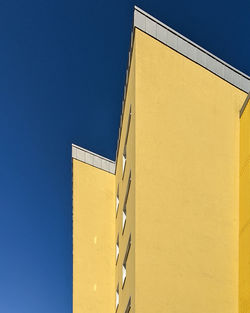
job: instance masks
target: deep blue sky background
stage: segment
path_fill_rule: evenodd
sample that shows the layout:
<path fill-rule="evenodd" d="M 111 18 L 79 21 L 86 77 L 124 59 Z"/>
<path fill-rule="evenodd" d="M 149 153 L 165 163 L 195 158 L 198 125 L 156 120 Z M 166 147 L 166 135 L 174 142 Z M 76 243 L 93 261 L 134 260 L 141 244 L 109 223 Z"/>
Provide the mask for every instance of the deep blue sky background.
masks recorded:
<path fill-rule="evenodd" d="M 249 75 L 250 71 L 250 0 L 242 1 L 211 0 L 207 1 L 171 1 L 149 0 L 135 2 L 130 1 L 36 0 L 0 0 L 0 207 L 0 313 L 70 313 L 72 304 L 72 239 L 71 146 L 72 142 L 114 160 L 116 146 L 131 29 L 133 6 L 135 4 L 232 65 Z"/>

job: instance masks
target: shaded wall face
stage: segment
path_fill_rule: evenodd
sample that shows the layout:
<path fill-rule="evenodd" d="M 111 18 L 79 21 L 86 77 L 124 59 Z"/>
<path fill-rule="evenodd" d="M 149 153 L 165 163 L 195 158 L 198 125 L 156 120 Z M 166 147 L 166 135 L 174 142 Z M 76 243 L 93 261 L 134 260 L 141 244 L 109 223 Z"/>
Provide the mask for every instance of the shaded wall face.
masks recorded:
<path fill-rule="evenodd" d="M 239 161 L 239 120 L 238 113 L 246 95 L 228 83 L 154 39 L 137 29 L 135 35 L 136 62 L 135 83 L 136 87 L 135 102 L 136 121 L 135 126 L 136 161 L 135 165 L 136 179 L 135 193 L 136 209 L 135 221 L 136 243 L 135 265 L 136 301 L 136 311 L 145 313 L 162 312 L 167 309 L 172 312 L 235 313 L 238 309 L 238 221 L 239 181 L 238 177 Z"/>
<path fill-rule="evenodd" d="M 134 103 L 135 91 L 134 77 L 135 69 L 134 50 L 132 56 L 130 70 L 128 80 L 128 84 L 126 98 L 124 107 L 122 127 L 120 141 L 119 150 L 117 158 L 116 177 L 116 196 L 118 193 L 119 199 L 119 204 L 115 221 L 115 238 L 119 238 L 119 255 L 115 269 L 116 277 L 115 281 L 116 289 L 119 284 L 119 304 L 117 313 L 124 313 L 131 296 L 131 307 L 130 312 L 135 313 L 135 266 L 134 262 L 135 258 L 135 182 L 136 180 L 135 169 L 135 107 Z M 126 266 L 126 279 L 123 285 L 123 269 L 122 269 L 125 257 L 127 259 Z M 123 211 L 126 206 L 126 222 L 123 228 Z M 127 252 L 129 239 L 131 235 L 131 245 L 127 254 Z M 123 159 L 125 154 L 126 161 Z"/>
<path fill-rule="evenodd" d="M 115 263 L 115 242 L 114 238 L 115 226 L 114 221 L 115 217 L 114 210 L 114 193 L 115 177 L 114 175 L 74 159 L 73 160 L 73 313 L 100 312 L 109 313 L 114 311 L 115 299 L 114 295 L 115 283 L 115 275 L 114 271 Z"/>
<path fill-rule="evenodd" d="M 239 313 L 246 313 L 250 312 L 250 225 L 249 220 L 250 222 L 250 105 L 249 100 L 247 105 L 240 120 L 240 217 L 239 240 Z"/>

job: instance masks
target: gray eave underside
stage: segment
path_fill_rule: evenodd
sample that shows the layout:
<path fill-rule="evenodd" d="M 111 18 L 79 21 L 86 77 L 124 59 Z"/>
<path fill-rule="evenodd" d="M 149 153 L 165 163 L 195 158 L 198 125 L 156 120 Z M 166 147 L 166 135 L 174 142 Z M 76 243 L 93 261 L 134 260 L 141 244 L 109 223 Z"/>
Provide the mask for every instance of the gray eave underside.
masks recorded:
<path fill-rule="evenodd" d="M 134 26 L 173 49 L 177 51 L 191 60 L 202 66 L 212 72 L 226 81 L 247 93 L 250 91 L 250 77 L 231 66 L 196 44 L 161 22 L 139 8 L 135 6 L 134 15 Z"/>
<path fill-rule="evenodd" d="M 244 112 L 245 109 L 250 99 L 250 91 L 246 98 L 240 111 L 240 118 Z"/>
<path fill-rule="evenodd" d="M 93 166 L 100 169 L 115 175 L 115 170 L 116 164 L 115 162 L 104 157 L 94 153 L 88 150 L 78 146 L 74 144 L 72 144 L 72 158 L 80 161 Z"/>

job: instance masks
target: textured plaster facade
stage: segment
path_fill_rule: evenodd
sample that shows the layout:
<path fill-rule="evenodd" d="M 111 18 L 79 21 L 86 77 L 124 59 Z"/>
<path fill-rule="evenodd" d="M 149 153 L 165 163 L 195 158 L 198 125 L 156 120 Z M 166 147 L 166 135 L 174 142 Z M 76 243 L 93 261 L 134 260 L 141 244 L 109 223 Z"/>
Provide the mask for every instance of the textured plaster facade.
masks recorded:
<path fill-rule="evenodd" d="M 221 313 L 250 312 L 250 281 L 248 224 L 249 206 L 249 108 L 247 94 L 250 90 L 249 77 L 212 55 L 140 9 L 135 7 L 134 20 L 117 149 L 116 163 L 76 145 L 72 145 L 73 173 L 73 313 L 97 312 L 140 313 L 165 312 L 188 313 Z"/>

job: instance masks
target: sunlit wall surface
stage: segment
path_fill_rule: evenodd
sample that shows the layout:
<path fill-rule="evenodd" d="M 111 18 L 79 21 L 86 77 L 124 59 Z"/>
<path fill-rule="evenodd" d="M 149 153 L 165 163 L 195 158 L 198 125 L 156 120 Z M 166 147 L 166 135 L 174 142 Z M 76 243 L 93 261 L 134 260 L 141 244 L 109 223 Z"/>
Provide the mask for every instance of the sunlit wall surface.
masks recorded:
<path fill-rule="evenodd" d="M 107 313 L 113 312 L 114 303 L 114 299 L 113 295 L 115 274 L 114 269 L 115 264 L 114 241 L 114 220 L 115 216 L 114 209 L 114 175 L 73 158 L 73 258 L 73 313 L 87 312 L 92 313 L 100 312 Z"/>
<path fill-rule="evenodd" d="M 117 149 L 116 163 L 77 146 L 72 146 L 73 173 L 73 313 L 97 312 L 140 313 L 164 312 L 189 313 L 237 313 L 240 304 L 240 312 L 248 312 L 250 261 L 248 245 L 249 178 L 249 115 L 247 106 L 241 118 L 239 114 L 250 87 L 250 78 L 234 69 L 139 9 L 135 8 L 134 25 L 129 56 Z"/>
<path fill-rule="evenodd" d="M 250 104 L 249 95 L 245 103 L 245 108 L 241 115 L 240 122 L 240 216 L 239 239 L 239 313 L 246 313 L 250 312 L 250 223 L 249 225 L 250 219 Z"/>

